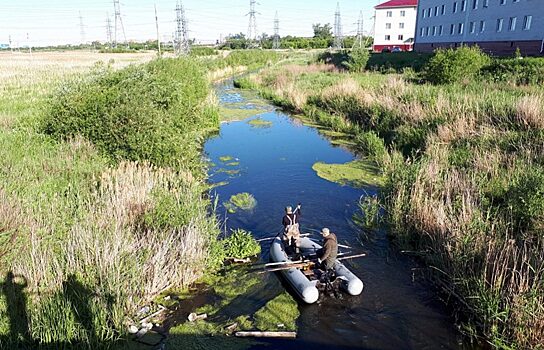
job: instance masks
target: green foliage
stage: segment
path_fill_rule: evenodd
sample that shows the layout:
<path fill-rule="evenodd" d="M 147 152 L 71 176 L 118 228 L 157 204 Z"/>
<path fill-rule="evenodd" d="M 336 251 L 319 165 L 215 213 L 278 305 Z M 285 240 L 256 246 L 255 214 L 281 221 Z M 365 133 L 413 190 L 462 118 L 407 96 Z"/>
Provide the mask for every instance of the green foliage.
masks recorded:
<path fill-rule="evenodd" d="M 238 209 L 248 211 L 253 210 L 257 206 L 257 202 L 255 198 L 250 193 L 242 192 L 244 193 L 239 193 L 231 196 L 228 202 L 223 203 L 224 207 L 228 210 L 229 213 L 235 213 Z"/>
<path fill-rule="evenodd" d="M 360 73 L 365 71 L 366 66 L 368 61 L 370 57 L 370 54 L 368 50 L 364 48 L 358 48 L 351 51 L 348 55 L 348 60 L 343 63 L 350 72 Z"/>
<path fill-rule="evenodd" d="M 420 72 L 432 57 L 433 54 L 413 52 L 398 52 L 394 53 L 372 53 L 367 64 L 368 69 L 384 73 L 392 69 L 396 73 L 400 73 L 406 68 L 411 68 L 416 72 Z"/>
<path fill-rule="evenodd" d="M 485 67 L 482 72 L 485 77 L 496 82 L 506 82 L 519 85 L 539 85 L 544 84 L 544 58 L 528 57 L 522 58 L 506 59 L 502 58 L 494 59 L 492 63 Z"/>
<path fill-rule="evenodd" d="M 223 240 L 225 252 L 226 256 L 239 259 L 245 259 L 243 258 L 253 257 L 259 254 L 261 250 L 261 246 L 253 237 L 250 232 L 241 229 L 232 230 L 231 234 L 227 238 Z"/>
<path fill-rule="evenodd" d="M 329 23 L 322 25 L 319 23 L 317 23 L 312 25 L 313 30 L 314 34 L 314 38 L 329 39 L 333 38 L 332 28 L 330 24 L 331 23 Z"/>
<path fill-rule="evenodd" d="M 520 168 L 519 173 L 516 177 L 512 185 L 505 194 L 507 208 L 512 211 L 513 220 L 517 227 L 517 231 L 524 231 L 537 232 L 544 229 L 544 168 L 538 167 L 528 167 L 520 164 Z"/>
<path fill-rule="evenodd" d="M 356 137 L 356 143 L 359 150 L 360 150 L 370 159 L 380 164 L 383 162 L 388 153 L 383 139 L 379 137 L 376 133 L 372 131 L 359 133 Z"/>
<path fill-rule="evenodd" d="M 311 168 L 316 172 L 318 176 L 329 181 L 343 185 L 347 185 L 358 188 L 363 188 L 369 186 L 379 186 L 383 184 L 383 178 L 378 167 L 372 162 L 360 160 L 356 160 L 343 164 L 328 164 L 320 162 L 315 163 Z"/>
<path fill-rule="evenodd" d="M 269 301 L 265 306 L 255 313 L 254 317 L 255 321 L 255 325 L 257 329 L 265 331 L 297 331 L 296 321 L 300 314 L 297 303 L 289 293 L 285 292 L 275 298 Z"/>
<path fill-rule="evenodd" d="M 200 46 L 192 46 L 191 48 L 190 55 L 193 56 L 213 56 L 218 54 L 218 50 L 212 47 Z"/>
<path fill-rule="evenodd" d="M 491 59 L 476 46 L 470 47 L 464 46 L 457 49 L 437 49 L 427 65 L 426 64 L 424 75 L 427 80 L 435 84 L 448 84 L 466 81 L 470 81 L 476 78 L 480 73 L 481 69 L 490 63 Z"/>
<path fill-rule="evenodd" d="M 380 205 L 379 200 L 377 196 L 366 196 L 360 200 L 358 204 L 358 211 L 354 214 L 353 219 L 356 224 L 365 229 L 374 229 L 378 228 L 381 223 L 380 210 Z"/>
<path fill-rule="evenodd" d="M 218 118 L 215 111 L 209 109 L 205 101 L 209 94 L 209 86 L 202 70 L 197 63 L 188 59 L 159 59 L 143 65 L 133 66 L 117 71 L 101 68 L 88 78 L 64 86 L 51 101 L 49 112 L 44 121 L 44 132 L 60 139 L 66 139 L 79 135 L 84 136 L 107 155 L 115 159 L 148 160 L 157 165 L 178 166 L 182 164 L 194 165 L 199 163 L 198 152 L 193 151 L 199 147 L 203 129 L 218 127 Z"/>

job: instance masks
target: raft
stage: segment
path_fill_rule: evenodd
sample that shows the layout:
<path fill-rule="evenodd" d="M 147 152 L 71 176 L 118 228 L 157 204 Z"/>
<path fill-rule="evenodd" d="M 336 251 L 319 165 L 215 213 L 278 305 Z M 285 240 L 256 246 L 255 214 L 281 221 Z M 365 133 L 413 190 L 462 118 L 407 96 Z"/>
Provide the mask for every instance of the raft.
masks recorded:
<path fill-rule="evenodd" d="M 280 272 L 298 295 L 305 303 L 311 304 L 316 302 L 319 297 L 319 291 L 318 287 L 319 279 L 310 271 L 305 271 L 300 268 L 293 267 Z M 334 270 L 336 275 L 336 279 L 340 279 L 340 288 L 349 294 L 355 296 L 360 294 L 363 289 L 363 282 L 356 276 L 343 264 L 337 260 L 334 266 Z M 276 237 L 273 241 L 270 248 L 270 257 L 273 262 L 291 262 L 292 260 L 285 251 L 283 241 L 280 237 Z M 299 238 L 301 255 L 306 256 L 315 255 L 317 251 L 321 246 L 306 237 Z"/>

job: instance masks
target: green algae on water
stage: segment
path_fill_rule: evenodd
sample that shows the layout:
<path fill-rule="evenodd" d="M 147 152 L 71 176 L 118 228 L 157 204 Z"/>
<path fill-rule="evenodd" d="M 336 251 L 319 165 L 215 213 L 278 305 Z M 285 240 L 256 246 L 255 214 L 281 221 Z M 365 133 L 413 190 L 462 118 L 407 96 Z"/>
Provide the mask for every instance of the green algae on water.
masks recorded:
<path fill-rule="evenodd" d="M 256 118 L 248 121 L 247 123 L 253 127 L 260 128 L 266 128 L 271 127 L 273 123 L 269 121 L 264 120 L 260 118 Z"/>
<path fill-rule="evenodd" d="M 290 294 L 284 292 L 272 300 L 271 300 L 262 308 L 254 314 L 254 323 L 257 329 L 264 331 L 296 331 L 296 321 L 300 315 L 297 303 Z"/>
<path fill-rule="evenodd" d="M 237 162 L 231 162 L 224 164 L 227 166 L 237 166 L 241 163 L 239 162 L 235 161 Z"/>
<path fill-rule="evenodd" d="M 357 188 L 361 188 L 367 186 L 382 186 L 384 181 L 384 180 L 379 168 L 373 162 L 362 160 L 356 160 L 343 164 L 328 164 L 320 162 L 316 163 L 312 166 L 312 169 L 317 172 L 318 176 L 329 181 L 337 183 L 344 186 L 347 185 Z"/>
<path fill-rule="evenodd" d="M 228 156 L 223 156 L 219 157 L 219 160 L 222 162 L 228 162 L 234 159 L 232 156 L 230 156 L 226 155 Z"/>
<path fill-rule="evenodd" d="M 229 213 L 235 213 L 238 209 L 242 210 L 247 211 L 253 210 L 256 206 L 257 202 L 253 195 L 246 192 L 242 193 L 239 193 L 231 196 L 228 202 L 223 203 L 224 207 L 228 210 Z"/>

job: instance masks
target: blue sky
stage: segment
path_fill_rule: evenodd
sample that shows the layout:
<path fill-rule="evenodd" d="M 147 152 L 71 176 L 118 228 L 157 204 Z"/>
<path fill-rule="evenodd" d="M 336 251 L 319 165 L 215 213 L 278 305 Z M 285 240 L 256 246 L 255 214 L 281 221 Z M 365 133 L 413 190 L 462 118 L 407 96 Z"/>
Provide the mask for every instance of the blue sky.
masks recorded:
<path fill-rule="evenodd" d="M 93 40 L 106 41 L 106 20 L 108 12 L 113 24 L 113 1 L 103 0 L 72 0 L 0 0 L 0 43 L 8 43 L 10 35 L 14 46 L 38 46 L 69 43 L 76 44 L 81 42 L 79 13 L 81 13 L 85 30 L 85 39 L 88 43 Z M 247 33 L 248 23 L 249 0 L 183 0 L 189 22 L 190 37 L 202 43 L 213 43 L 222 36 L 232 33 Z M 258 32 L 272 34 L 274 15 L 278 11 L 280 22 L 280 35 L 312 35 L 312 23 L 333 23 L 337 0 L 258 0 L 257 9 L 259 13 L 257 17 Z M 154 5 L 157 5 L 161 40 L 170 40 L 175 27 L 175 12 L 176 0 L 121 0 L 121 8 L 127 39 L 140 40 L 152 39 L 156 37 L 154 13 Z M 370 31 L 372 27 L 373 6 L 384 1 L 374 0 L 340 0 L 344 35 L 355 34 L 359 12 L 363 10 L 365 31 Z M 123 38 L 120 31 L 117 38 Z"/>

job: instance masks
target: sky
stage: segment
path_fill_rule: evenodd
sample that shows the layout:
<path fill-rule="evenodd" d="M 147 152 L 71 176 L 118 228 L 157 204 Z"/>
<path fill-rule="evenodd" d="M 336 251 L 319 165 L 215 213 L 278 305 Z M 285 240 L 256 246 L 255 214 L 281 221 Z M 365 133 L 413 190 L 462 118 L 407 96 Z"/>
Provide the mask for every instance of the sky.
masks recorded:
<path fill-rule="evenodd" d="M 97 40 L 103 42 L 107 40 L 107 29 L 106 25 L 108 14 L 114 27 L 114 9 L 113 0 L 0 0 L 0 44 L 8 44 L 11 36 L 12 47 L 76 44 Z M 229 34 L 240 33 L 247 34 L 249 17 L 249 0 L 183 0 L 182 3 L 186 10 L 190 39 L 196 39 L 197 43 L 210 44 Z M 312 36 L 312 23 L 327 23 L 334 24 L 334 15 L 337 4 L 337 0 L 257 0 L 257 33 L 273 34 L 273 25 L 276 10 L 280 21 L 280 35 Z M 175 29 L 175 15 L 176 0 L 121 0 L 121 13 L 127 39 L 141 41 L 156 38 L 154 4 L 157 8 L 160 36 L 162 41 L 170 41 Z M 364 28 L 365 32 L 371 32 L 373 21 L 373 7 L 384 1 L 376 0 L 339 0 L 344 35 L 356 35 L 359 13 L 363 10 Z M 119 29 L 117 36 L 119 42 L 123 41 L 123 32 Z M 80 15 L 83 24 L 84 37 L 81 33 Z"/>

